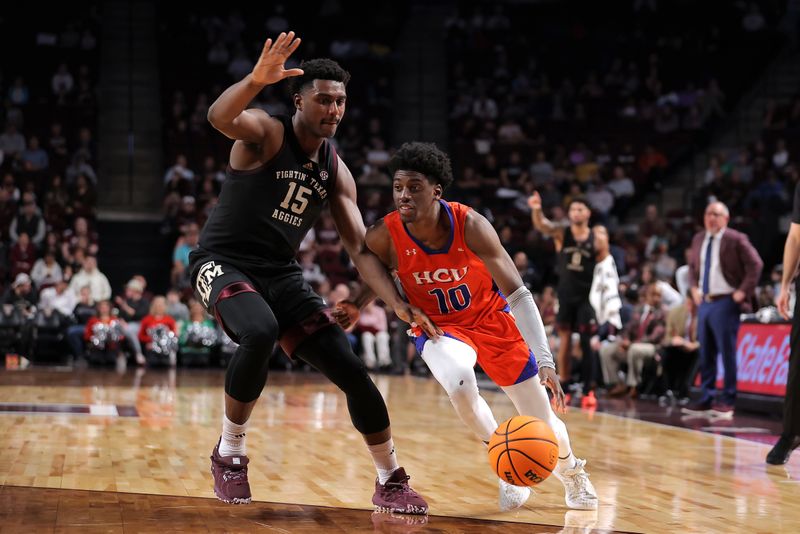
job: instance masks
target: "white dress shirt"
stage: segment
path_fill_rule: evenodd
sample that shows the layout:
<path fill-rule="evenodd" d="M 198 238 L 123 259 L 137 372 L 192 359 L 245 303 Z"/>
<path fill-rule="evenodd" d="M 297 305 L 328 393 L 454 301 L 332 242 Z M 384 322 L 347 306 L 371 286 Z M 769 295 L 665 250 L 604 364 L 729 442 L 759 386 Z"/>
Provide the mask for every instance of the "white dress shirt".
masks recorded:
<path fill-rule="evenodd" d="M 709 295 L 732 294 L 736 289 L 729 285 L 723 275 L 720 263 L 720 251 L 721 241 L 725 228 L 713 236 L 712 251 L 709 279 Z M 705 264 L 705 259 L 708 241 L 712 234 L 706 232 L 706 236 L 702 243 L 699 268 L 699 287 L 702 292 L 704 282 Z"/>

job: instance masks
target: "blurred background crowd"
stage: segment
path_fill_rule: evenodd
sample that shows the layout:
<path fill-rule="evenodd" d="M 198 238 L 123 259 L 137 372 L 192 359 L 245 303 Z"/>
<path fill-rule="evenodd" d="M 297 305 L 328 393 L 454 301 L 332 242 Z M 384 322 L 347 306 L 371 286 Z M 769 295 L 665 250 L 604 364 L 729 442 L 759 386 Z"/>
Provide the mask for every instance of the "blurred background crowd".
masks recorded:
<path fill-rule="evenodd" d="M 456 180 L 446 199 L 465 202 L 491 220 L 526 284 L 536 296 L 546 327 L 552 331 L 558 306 L 554 243 L 532 227 L 527 198 L 538 190 L 548 219 L 565 225 L 569 200 L 583 196 L 592 207 L 592 223 L 607 226 L 624 309 L 621 336 L 657 346 L 659 355 L 670 352 L 675 336 L 693 337 L 670 327 L 691 312 L 681 271 L 692 236 L 702 228 L 702 212 L 710 200 L 724 201 L 731 211 L 730 226 L 747 234 L 765 263 L 753 308 L 771 307 L 780 279 L 781 250 L 798 173 L 800 142 L 800 71 L 797 60 L 799 6 L 794 1 L 672 2 L 649 0 L 579 3 L 581 12 L 565 11 L 559 2 L 479 2 L 389 3 L 371 8 L 369 24 L 364 24 L 360 4 L 334 0 L 298 4 L 274 2 L 253 6 L 234 1 L 211 9 L 163 4 L 129 22 L 125 39 L 114 37 L 116 11 L 97 1 L 64 5 L 26 25 L 9 15 L 0 20 L 4 58 L 0 75 L 0 283 L 4 296 L 0 324 L 0 348 L 35 361 L 84 361 L 99 365 L 224 365 L 234 346 L 194 300 L 187 270 L 189 255 L 224 183 L 230 142 L 205 120 L 209 105 L 225 88 L 249 73 L 266 38 L 293 28 L 304 41 L 295 58 L 332 57 L 352 73 L 345 118 L 333 143 L 357 180 L 359 207 L 368 226 L 391 210 L 391 180 L 386 165 L 395 147 L 409 139 L 435 141 L 452 156 Z M 303 243 L 298 258 L 306 278 L 331 305 L 352 295 L 359 277 L 342 246 L 331 217 L 325 214 Z M 368 306 L 350 339 L 369 368 L 386 373 L 425 372 L 400 324 L 378 304 Z M 685 397 L 688 378 L 658 358 L 652 364 L 659 368 L 633 384 L 621 368 L 600 366 L 595 380 L 615 394 L 647 394 L 667 389 Z M 139 98 L 133 89 L 116 98 L 115 87 L 137 79 L 136 60 L 155 59 L 147 79 L 157 96 L 140 109 L 128 103 Z M 289 96 L 282 85 L 265 89 L 252 104 L 272 114 L 292 114 Z M 141 190 L 150 191 L 150 216 L 145 223 L 119 215 L 138 201 Z M 145 181 L 135 151 L 148 149 L 147 162 L 159 164 Z M 120 74 L 108 66 L 121 50 L 135 66 Z M 589 357 L 575 344 L 574 358 L 598 357 L 608 340 L 597 337 Z M 658 309 L 660 315 L 643 330 L 637 316 Z M 299 365 L 278 353 L 271 364 L 286 369 Z M 123 105 L 129 108 L 123 125 L 112 110 Z M 120 144 L 112 144 L 116 128 L 123 128 Z M 138 32 L 136 24 L 151 24 L 149 32 Z M 121 160 L 121 170 L 103 162 Z M 155 125 L 141 135 L 139 125 Z M 115 196 L 120 181 L 126 194 Z"/>

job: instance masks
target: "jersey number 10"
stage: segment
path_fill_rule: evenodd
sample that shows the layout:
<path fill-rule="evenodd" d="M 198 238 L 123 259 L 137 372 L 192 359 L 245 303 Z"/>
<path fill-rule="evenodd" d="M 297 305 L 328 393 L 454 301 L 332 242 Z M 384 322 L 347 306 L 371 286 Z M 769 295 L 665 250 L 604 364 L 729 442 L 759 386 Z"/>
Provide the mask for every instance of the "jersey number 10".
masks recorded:
<path fill-rule="evenodd" d="M 312 190 L 303 186 L 298 186 L 297 182 L 291 181 L 289 184 L 289 189 L 283 201 L 281 202 L 280 207 L 284 209 L 291 209 L 292 212 L 298 215 L 302 214 L 308 206 L 308 196 L 312 194 Z M 294 203 L 292 198 L 294 195 Z M 295 195 L 295 190 L 297 191 Z"/>
<path fill-rule="evenodd" d="M 469 288 L 465 283 L 464 284 L 451 288 L 446 291 L 441 288 L 434 288 L 427 293 L 435 296 L 438 302 L 439 310 L 441 314 L 447 314 L 456 311 L 461 311 L 469 307 L 471 300 L 471 296 Z"/>

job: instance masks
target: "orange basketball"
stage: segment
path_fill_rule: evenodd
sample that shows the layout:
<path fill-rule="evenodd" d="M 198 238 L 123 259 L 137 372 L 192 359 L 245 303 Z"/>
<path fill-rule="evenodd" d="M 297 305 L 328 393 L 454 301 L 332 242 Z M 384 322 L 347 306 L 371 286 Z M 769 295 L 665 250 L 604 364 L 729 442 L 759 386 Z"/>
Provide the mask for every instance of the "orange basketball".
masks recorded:
<path fill-rule="evenodd" d="M 556 466 L 558 459 L 558 444 L 553 431 L 549 425 L 542 420 L 532 416 L 515 416 L 500 424 L 490 439 L 488 453 L 490 466 L 502 480 L 517 486 L 534 486 L 545 480 Z"/>

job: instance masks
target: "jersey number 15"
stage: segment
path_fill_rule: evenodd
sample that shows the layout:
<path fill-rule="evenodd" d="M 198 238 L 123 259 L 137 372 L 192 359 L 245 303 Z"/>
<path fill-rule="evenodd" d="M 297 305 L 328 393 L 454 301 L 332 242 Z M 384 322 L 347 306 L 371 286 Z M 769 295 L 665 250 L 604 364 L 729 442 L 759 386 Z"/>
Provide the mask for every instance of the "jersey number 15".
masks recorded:
<path fill-rule="evenodd" d="M 306 198 L 314 192 L 310 189 L 303 186 L 298 186 L 297 182 L 291 181 L 289 184 L 289 189 L 283 201 L 281 202 L 280 207 L 284 209 L 291 209 L 292 212 L 298 215 L 302 214 L 308 206 L 308 198 Z M 294 195 L 294 203 L 292 198 Z M 295 190 L 297 190 L 296 195 Z"/>
<path fill-rule="evenodd" d="M 471 300 L 471 295 L 467 284 L 464 284 L 445 290 L 441 288 L 435 288 L 427 292 L 436 297 L 438 304 L 440 313 L 447 314 L 456 311 L 461 311 L 469 307 Z"/>

